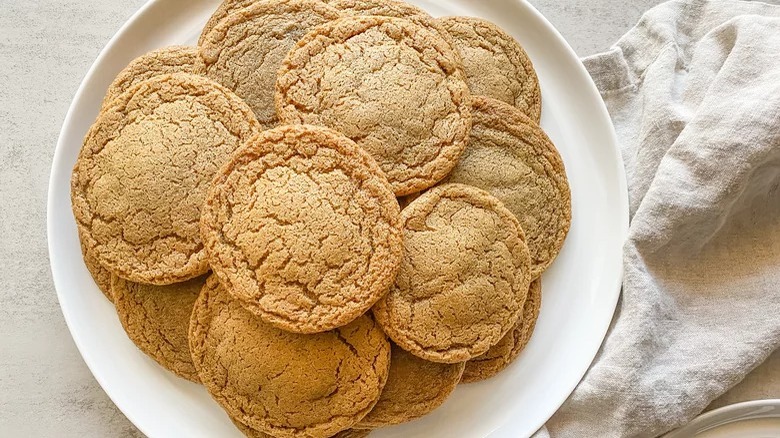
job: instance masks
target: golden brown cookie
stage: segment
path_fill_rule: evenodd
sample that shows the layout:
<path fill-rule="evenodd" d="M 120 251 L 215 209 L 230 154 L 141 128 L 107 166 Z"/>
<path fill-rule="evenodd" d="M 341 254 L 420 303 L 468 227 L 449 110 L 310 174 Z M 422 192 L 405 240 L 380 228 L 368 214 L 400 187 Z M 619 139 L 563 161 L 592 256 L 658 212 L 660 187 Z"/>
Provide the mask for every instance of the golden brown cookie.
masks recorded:
<path fill-rule="evenodd" d="M 371 157 L 351 140 L 328 128 L 302 125 L 290 125 L 269 130 L 252 140 L 221 169 L 210 190 L 203 208 L 201 228 L 212 268 L 231 294 L 267 322 L 285 330 L 302 333 L 316 333 L 343 326 L 365 312 L 389 289 L 400 264 L 402 245 L 399 208 L 389 184 Z"/>
<path fill-rule="evenodd" d="M 199 232 L 200 209 L 209 184 L 218 169 L 235 149 L 259 131 L 260 127 L 249 108 L 229 90 L 203 77 L 180 73 L 157 76 L 133 87 L 112 102 L 111 106 L 100 115 L 87 136 L 72 175 L 71 194 L 74 214 L 85 246 L 105 268 L 123 278 L 137 282 L 162 285 L 179 282 L 204 274 L 209 269 Z"/>
<path fill-rule="evenodd" d="M 497 344 L 493 346 L 484 354 L 467 361 L 465 365 L 465 370 L 462 377 L 461 383 L 469 383 L 484 380 L 494 376 L 504 369 L 517 358 L 520 352 L 524 349 L 531 337 L 539 314 L 541 303 L 541 279 L 537 279 L 531 283 L 528 296 L 524 305 L 523 315 L 516 324 Z"/>
<path fill-rule="evenodd" d="M 469 184 L 488 191 L 502 201 L 507 208 L 518 218 L 525 233 L 532 260 L 532 278 L 538 277 L 553 261 L 559 252 L 570 227 L 571 219 L 571 196 L 564 165 L 556 148 L 541 128 L 515 107 L 493 99 L 474 96 L 474 125 L 468 145 L 458 164 L 444 182 Z"/>
<path fill-rule="evenodd" d="M 261 0 L 223 0 L 209 19 L 205 25 L 200 35 L 198 42 L 199 46 L 203 44 L 208 33 L 221 21 L 232 13 L 250 6 Z"/>
<path fill-rule="evenodd" d="M 188 342 L 189 323 L 194 304 L 206 280 L 206 275 L 185 282 L 162 286 L 147 285 L 124 280 L 114 275 L 112 279 L 111 288 L 114 301 L 119 318 L 128 336 L 139 349 L 165 368 L 177 375 L 193 382 L 200 382 L 193 365 Z"/>
<path fill-rule="evenodd" d="M 87 268 L 92 277 L 99 289 L 109 301 L 113 302 L 113 298 L 111 292 L 111 272 L 106 269 L 102 266 L 94 255 L 93 252 L 88 250 L 82 239 L 81 244 L 81 248 L 84 261 Z"/>
<path fill-rule="evenodd" d="M 406 422 L 429 413 L 441 405 L 449 396 L 461 380 L 465 363 L 445 364 L 432 362 L 419 358 L 392 344 L 391 364 L 388 379 L 377 404 L 355 427 L 372 429 Z"/>
<path fill-rule="evenodd" d="M 189 340 L 194 363 L 202 382 L 215 400 L 235 419 L 250 428 L 281 438 L 305 437 L 324 438 L 351 427 L 367 414 L 377 402 L 388 375 L 390 362 L 390 344 L 378 325 L 368 316 L 362 316 L 346 326 L 327 332 L 310 335 L 296 334 L 274 328 L 247 310 L 220 285 L 215 276 L 211 276 L 196 302 L 190 326 Z"/>
<path fill-rule="evenodd" d="M 522 312 L 530 281 L 530 259 L 522 230 L 516 218 L 500 201 L 483 190 L 460 184 L 446 184 L 427 191 L 403 210 L 401 214 L 404 231 L 404 256 L 392 290 L 374 306 L 373 312 L 377 320 L 391 339 L 401 347 L 421 358 L 437 362 L 450 363 L 461 362 L 483 354 L 514 326 Z"/>
<path fill-rule="evenodd" d="M 516 106 L 538 124 L 541 116 L 541 94 L 538 79 L 532 63 L 523 48 L 513 37 L 491 22 L 473 17 L 446 17 L 438 20 L 442 27 L 450 33 L 454 46 L 460 53 L 468 84 L 473 94 L 491 97 Z"/>
<path fill-rule="evenodd" d="M 169 46 L 149 52 L 131 61 L 117 76 L 109 87 L 103 102 L 103 108 L 107 107 L 110 102 L 132 87 L 144 81 L 163 74 L 182 73 L 205 74 L 205 67 L 199 55 L 196 47 L 188 46 Z"/>
<path fill-rule="evenodd" d="M 443 178 L 452 168 L 465 147 L 471 125 L 470 96 L 457 55 L 445 40 L 429 28 L 405 19 L 374 16 L 353 16 L 330 22 L 311 31 L 292 49 L 280 68 L 277 82 L 276 103 L 280 119 L 286 123 L 309 123 L 333 127 L 354 140 L 374 157 L 388 178 L 396 195 L 400 196 L 425 189 Z"/>
<path fill-rule="evenodd" d="M 200 47 L 208 76 L 232 90 L 249 104 L 264 127 L 269 128 L 277 125 L 277 117 L 274 105 L 274 88 L 279 67 L 284 57 L 297 41 L 313 27 L 340 17 L 337 10 L 318 0 L 260 0 L 243 9 L 236 10 L 223 19 L 204 37 Z"/>
<path fill-rule="evenodd" d="M 241 423 L 233 418 L 230 419 L 236 427 L 248 438 L 274 438 L 273 436 L 253 429 Z M 371 430 L 351 429 L 347 429 L 332 436 L 331 438 L 366 438 L 371 432 Z"/>

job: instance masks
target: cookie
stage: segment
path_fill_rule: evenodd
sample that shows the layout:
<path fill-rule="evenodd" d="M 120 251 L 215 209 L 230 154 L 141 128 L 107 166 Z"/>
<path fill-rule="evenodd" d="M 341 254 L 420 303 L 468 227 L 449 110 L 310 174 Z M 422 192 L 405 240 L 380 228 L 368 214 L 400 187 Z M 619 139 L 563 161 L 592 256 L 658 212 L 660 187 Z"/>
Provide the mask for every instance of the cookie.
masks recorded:
<path fill-rule="evenodd" d="M 350 16 L 383 16 L 407 19 L 426 28 L 435 32 L 450 44 L 454 48 L 454 42 L 445 28 L 435 19 L 429 14 L 422 9 L 406 2 L 394 0 L 322 0 L 340 11 L 343 15 Z M 457 50 L 455 55 L 458 55 Z"/>
<path fill-rule="evenodd" d="M 327 332 L 310 335 L 296 334 L 274 328 L 247 310 L 220 285 L 215 276 L 211 276 L 196 302 L 191 320 L 189 338 L 194 363 L 202 382 L 211 395 L 231 417 L 252 429 L 281 438 L 305 437 L 318 438 L 329 437 L 354 425 L 374 407 L 387 380 L 390 362 L 390 344 L 378 325 L 368 316 L 362 316 L 346 326 Z"/>
<path fill-rule="evenodd" d="M 169 46 L 145 54 L 131 61 L 117 76 L 109 87 L 103 102 L 103 108 L 107 107 L 109 103 L 126 91 L 139 83 L 159 75 L 166 74 L 180 73 L 203 74 L 205 67 L 199 55 L 196 47 L 186 46 Z"/>
<path fill-rule="evenodd" d="M 204 37 L 200 47 L 200 53 L 206 65 L 206 75 L 227 87 L 245 100 L 254 111 L 259 121 L 267 128 L 277 125 L 277 117 L 274 105 L 274 88 L 279 67 L 286 54 L 297 41 L 313 27 L 341 17 L 337 10 L 318 0 L 260 0 L 243 9 L 236 10 L 222 20 Z"/>
<path fill-rule="evenodd" d="M 280 119 L 286 123 L 309 123 L 334 128 L 351 138 L 372 155 L 388 178 L 397 196 L 413 193 L 431 186 L 446 176 L 455 164 L 466 145 L 471 127 L 470 94 L 456 53 L 444 39 L 429 28 L 405 19 L 375 16 L 353 16 L 327 23 L 311 31 L 291 50 L 282 64 L 276 86 L 276 104 Z"/>
<path fill-rule="evenodd" d="M 483 190 L 460 184 L 446 184 L 427 191 L 403 210 L 401 214 L 404 232 L 404 255 L 394 286 L 372 309 L 376 319 L 391 339 L 401 347 L 419 357 L 433 362 L 454 363 L 471 359 L 484 353 L 510 330 L 521 316 L 530 281 L 530 258 L 522 230 L 516 218 L 500 201 Z"/>
<path fill-rule="evenodd" d="M 199 232 L 200 209 L 209 184 L 217 170 L 235 149 L 261 129 L 249 108 L 229 90 L 203 77 L 179 73 L 172 75 L 161 75 L 136 85 L 113 101 L 110 108 L 101 113 L 87 136 L 72 174 L 71 195 L 74 215 L 86 249 L 94 253 L 99 264 L 120 277 L 136 282 L 163 285 L 179 282 L 204 274 L 209 269 Z"/>
<path fill-rule="evenodd" d="M 376 405 L 355 427 L 372 429 L 406 422 L 425 415 L 440 406 L 449 396 L 461 380 L 465 363 L 446 364 L 431 362 L 419 358 L 392 344 L 391 362 L 388 380 Z"/>
<path fill-rule="evenodd" d="M 177 375 L 193 382 L 200 382 L 193 365 L 188 342 L 189 323 L 194 304 L 206 280 L 206 275 L 180 283 L 164 286 L 146 285 L 125 280 L 113 275 L 111 287 L 113 298 L 120 321 L 128 336 L 139 349 L 165 368 Z"/>
<path fill-rule="evenodd" d="M 442 27 L 448 31 L 452 38 L 451 40 L 460 54 L 469 87 L 474 95 L 482 95 L 503 101 L 517 107 L 538 124 L 541 116 L 541 94 L 538 79 L 532 63 L 523 48 L 513 37 L 491 22 L 473 17 L 446 17 L 438 20 Z"/>
<path fill-rule="evenodd" d="M 537 279 L 531 283 L 528 296 L 524 305 L 523 314 L 516 324 L 497 344 L 493 346 L 484 354 L 465 362 L 465 370 L 462 377 L 461 383 L 469 383 L 487 379 L 497 374 L 514 361 L 527 344 L 534 330 L 541 306 L 541 280 Z"/>
<path fill-rule="evenodd" d="M 198 43 L 199 46 L 203 44 L 208 33 L 220 22 L 232 13 L 250 6 L 261 0 L 223 0 L 204 26 L 199 38 Z"/>
<path fill-rule="evenodd" d="M 269 130 L 252 140 L 221 169 L 210 190 L 203 208 L 201 228 L 212 268 L 229 291 L 251 311 L 278 328 L 301 333 L 316 333 L 343 326 L 365 312 L 389 290 L 400 263 L 402 248 L 399 208 L 389 184 L 371 157 L 351 140 L 328 128 L 302 125 L 290 125 Z"/>
<path fill-rule="evenodd" d="M 89 250 L 80 237 L 82 254 L 85 265 L 98 288 L 108 300 L 113 302 L 113 298 L 111 292 L 111 273 L 100 264 L 93 252 Z"/>
<path fill-rule="evenodd" d="M 515 107 L 493 99 L 482 97 L 474 97 L 474 125 L 468 145 L 458 164 L 444 182 L 468 184 L 488 191 L 502 201 L 507 208 L 518 218 L 524 231 L 531 254 L 533 279 L 538 277 L 553 261 L 560 251 L 571 224 L 571 196 L 564 165 L 556 148 L 541 128 Z"/>
<path fill-rule="evenodd" d="M 267 434 L 253 429 L 232 418 L 230 419 L 236 427 L 248 438 L 275 438 L 272 436 Z M 332 436 L 332 438 L 366 438 L 371 432 L 371 430 L 347 429 Z"/>

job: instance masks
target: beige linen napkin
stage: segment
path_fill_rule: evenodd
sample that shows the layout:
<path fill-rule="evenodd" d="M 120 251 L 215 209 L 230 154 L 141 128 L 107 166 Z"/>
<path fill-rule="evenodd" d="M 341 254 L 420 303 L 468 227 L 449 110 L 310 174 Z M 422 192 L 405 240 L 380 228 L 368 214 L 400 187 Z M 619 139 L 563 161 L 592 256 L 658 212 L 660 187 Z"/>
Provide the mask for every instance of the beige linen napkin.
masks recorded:
<path fill-rule="evenodd" d="M 689 421 L 742 379 L 780 346 L 780 17 L 780 6 L 731 0 L 670 1 L 649 11 L 610 51 L 584 60 L 606 103 L 615 125 L 627 170 L 632 220 L 624 257 L 625 273 L 623 292 L 610 332 L 589 371 L 566 403 L 546 426 L 551 437 L 654 437 Z M 777 379 L 780 371 L 768 372 L 769 379 Z"/>

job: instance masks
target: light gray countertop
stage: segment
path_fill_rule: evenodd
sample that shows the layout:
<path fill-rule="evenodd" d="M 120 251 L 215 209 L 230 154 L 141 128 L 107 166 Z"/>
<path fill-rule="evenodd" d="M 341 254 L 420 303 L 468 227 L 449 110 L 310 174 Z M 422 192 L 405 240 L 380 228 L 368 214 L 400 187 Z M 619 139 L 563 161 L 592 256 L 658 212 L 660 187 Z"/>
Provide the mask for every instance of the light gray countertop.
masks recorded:
<path fill-rule="evenodd" d="M 45 210 L 50 165 L 59 131 L 71 100 L 80 82 L 101 49 L 121 26 L 146 0 L 97 1 L 93 0 L 0 0 L 0 267 L 0 437 L 128 437 L 143 436 L 112 403 L 91 375 L 75 347 L 62 316 L 50 274 L 47 251 Z M 661 1 L 655 0 L 570 0 L 537 0 L 532 2 L 561 32 L 579 55 L 584 56 L 605 50 L 634 24 L 643 12 Z"/>

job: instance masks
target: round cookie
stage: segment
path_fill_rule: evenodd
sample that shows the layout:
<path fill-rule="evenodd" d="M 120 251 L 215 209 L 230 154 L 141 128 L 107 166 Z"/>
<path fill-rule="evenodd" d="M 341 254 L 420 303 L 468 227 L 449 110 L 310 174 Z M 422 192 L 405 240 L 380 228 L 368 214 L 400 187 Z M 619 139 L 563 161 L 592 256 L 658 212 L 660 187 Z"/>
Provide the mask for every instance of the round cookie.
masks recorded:
<path fill-rule="evenodd" d="M 222 168 L 213 183 L 203 208 L 201 223 L 202 234 L 213 269 L 230 293 L 266 322 L 285 330 L 301 333 L 316 333 L 343 326 L 368 310 L 390 288 L 400 263 L 402 247 L 399 207 L 388 183 L 372 158 L 352 141 L 335 131 L 319 126 L 289 125 L 266 131 L 251 141 Z"/>
<path fill-rule="evenodd" d="M 249 108 L 230 91 L 203 77 L 179 73 L 172 75 L 160 75 L 133 87 L 112 102 L 111 106 L 100 115 L 87 136 L 72 174 L 71 193 L 74 214 L 84 245 L 106 269 L 123 278 L 136 282 L 163 285 L 183 281 L 208 272 L 208 264 L 199 233 L 200 209 L 209 184 L 217 170 L 237 147 L 259 131 L 260 127 Z"/>
<path fill-rule="evenodd" d="M 188 46 L 169 46 L 149 52 L 131 61 L 116 77 L 109 87 L 103 102 L 104 109 L 117 97 L 139 83 L 159 75 L 166 74 L 180 73 L 203 74 L 205 67 L 199 55 L 196 47 Z"/>
<path fill-rule="evenodd" d="M 446 176 L 455 164 L 466 145 L 471 127 L 470 96 L 457 54 L 441 36 L 429 28 L 405 19 L 375 16 L 353 16 L 330 22 L 311 31 L 288 54 L 280 68 L 276 88 L 276 105 L 280 119 L 286 123 L 308 123 L 327 126 L 338 130 L 354 140 L 374 157 L 388 178 L 397 196 L 413 193 L 429 187 Z"/>
<path fill-rule="evenodd" d="M 316 26 L 341 17 L 337 10 L 318 0 L 260 0 L 245 8 L 236 10 L 223 19 L 204 37 L 200 46 L 200 53 L 206 65 L 206 75 L 232 90 L 252 108 L 260 122 L 268 129 L 278 123 L 274 102 L 274 88 L 280 64 L 288 52 L 303 35 Z"/>
<path fill-rule="evenodd" d="M 232 417 L 231 420 L 236 427 L 248 438 L 274 438 L 273 436 L 253 429 L 241 423 Z M 331 438 L 366 438 L 371 432 L 371 430 L 351 429 L 347 429 L 332 436 Z"/>
<path fill-rule="evenodd" d="M 560 251 L 571 224 L 571 196 L 564 165 L 556 148 L 541 128 L 515 107 L 496 100 L 484 97 L 474 97 L 474 124 L 468 145 L 459 162 L 444 182 L 468 184 L 486 190 L 498 198 L 518 218 L 525 233 L 532 260 L 532 278 L 538 277 L 553 261 Z"/>
<path fill-rule="evenodd" d="M 92 251 L 89 251 L 86 246 L 82 242 L 81 246 L 83 258 L 86 266 L 88 270 L 99 289 L 109 301 L 113 302 L 113 298 L 111 292 L 111 272 L 102 267 Z"/>
<path fill-rule="evenodd" d="M 403 210 L 401 214 L 404 231 L 404 253 L 400 269 L 392 290 L 374 306 L 373 312 L 380 325 L 395 343 L 418 357 L 436 362 L 451 363 L 461 362 L 483 354 L 514 326 L 522 312 L 530 281 L 530 259 L 522 230 L 515 216 L 498 200 L 483 190 L 460 184 L 446 184 L 427 191 Z"/>
<path fill-rule="evenodd" d="M 473 94 L 491 97 L 516 106 L 538 124 L 541 116 L 541 94 L 538 79 L 532 63 L 524 50 L 513 37 L 491 22 L 473 17 L 445 17 L 437 20 L 441 26 L 449 32 L 455 47 L 460 53 L 468 84 Z"/>
<path fill-rule="evenodd" d="M 449 396 L 461 380 L 465 363 L 445 364 L 432 362 L 421 359 L 392 344 L 391 362 L 388 380 L 376 405 L 355 427 L 372 429 L 407 422 L 427 414 L 441 405 Z"/>
<path fill-rule="evenodd" d="M 504 369 L 517 358 L 520 352 L 524 349 L 531 337 L 539 314 L 541 303 L 541 280 L 537 279 L 531 283 L 527 299 L 524 305 L 523 314 L 516 324 L 497 344 L 493 346 L 484 354 L 465 362 L 465 369 L 460 383 L 469 383 L 484 380 L 494 376 Z"/>
<path fill-rule="evenodd" d="M 328 437 L 354 425 L 370 411 L 376 403 L 387 379 L 390 363 L 390 344 L 378 325 L 368 316 L 362 316 L 346 326 L 327 332 L 310 335 L 296 334 L 274 328 L 247 310 L 220 285 L 215 276 L 211 275 L 196 302 L 191 320 L 189 337 L 193 360 L 201 380 L 214 399 L 236 420 L 252 429 L 281 438 L 305 437 L 318 438 Z"/>
<path fill-rule="evenodd" d="M 189 322 L 194 304 L 206 280 L 206 275 L 180 283 L 163 286 L 147 285 L 124 280 L 114 275 L 112 279 L 111 289 L 118 316 L 128 336 L 139 349 L 165 368 L 177 375 L 191 381 L 199 383 L 199 379 L 192 362 L 188 341 Z"/>

